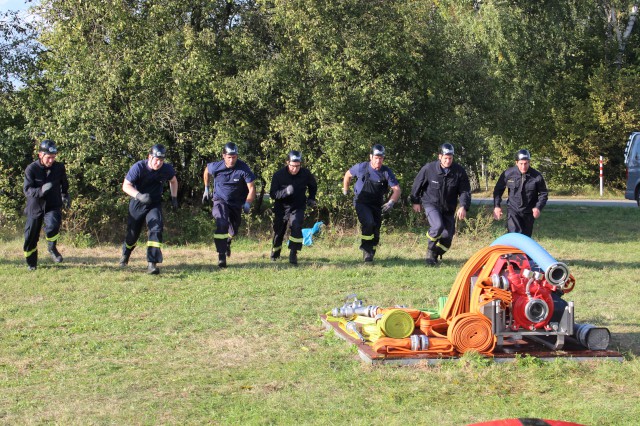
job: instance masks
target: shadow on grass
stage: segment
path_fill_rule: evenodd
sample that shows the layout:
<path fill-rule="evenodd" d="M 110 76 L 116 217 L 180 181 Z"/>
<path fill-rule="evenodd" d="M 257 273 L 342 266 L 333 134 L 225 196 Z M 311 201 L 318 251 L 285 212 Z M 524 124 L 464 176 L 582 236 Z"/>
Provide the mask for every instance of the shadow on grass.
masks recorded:
<path fill-rule="evenodd" d="M 640 238 L 640 227 L 638 219 L 640 214 L 639 209 L 608 207 L 580 207 L 571 208 L 549 207 L 545 208 L 542 215 L 536 222 L 534 229 L 534 239 L 539 238 L 581 242 L 590 241 L 601 243 L 614 243 L 637 242 Z"/>
<path fill-rule="evenodd" d="M 591 269 L 601 270 L 614 268 L 629 269 L 640 269 L 640 262 L 628 262 L 606 261 L 577 260 L 573 260 L 568 263 L 569 267 L 577 266 L 586 268 Z"/>
<path fill-rule="evenodd" d="M 625 353 L 629 353 L 635 356 L 640 356 L 640 333 L 612 333 L 609 348 L 611 350 L 616 350 Z"/>

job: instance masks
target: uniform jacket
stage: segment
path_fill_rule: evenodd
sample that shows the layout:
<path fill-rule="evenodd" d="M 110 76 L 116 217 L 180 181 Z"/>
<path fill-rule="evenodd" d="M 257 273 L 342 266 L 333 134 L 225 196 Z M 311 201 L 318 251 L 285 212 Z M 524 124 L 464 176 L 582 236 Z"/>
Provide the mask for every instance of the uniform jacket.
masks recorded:
<path fill-rule="evenodd" d="M 209 163 L 207 166 L 208 173 L 213 176 L 214 182 L 214 200 L 223 200 L 230 206 L 238 208 L 243 206 L 249 191 L 247 184 L 253 182 L 256 178 L 254 174 L 246 163 L 238 159 L 233 168 L 227 168 L 223 160 L 216 162 Z"/>
<path fill-rule="evenodd" d="M 316 180 L 312 173 L 306 168 L 301 168 L 296 175 L 289 174 L 287 165 L 274 174 L 272 179 L 269 193 L 271 198 L 275 200 L 276 206 L 280 205 L 288 209 L 297 209 L 304 208 L 307 200 L 306 193 L 308 187 L 309 197 L 307 198 L 315 200 L 317 189 L 317 185 Z M 292 185 L 294 189 L 293 195 L 286 196 L 286 186 Z"/>
<path fill-rule="evenodd" d="M 437 160 L 426 164 L 421 168 L 413 183 L 410 197 L 412 204 L 420 204 L 432 206 L 437 208 L 444 213 L 454 213 L 459 199 L 460 205 L 469 211 L 471 201 L 470 186 L 469 180 L 466 172 L 462 166 L 456 163 L 452 164 L 447 173 L 440 165 L 440 161 Z"/>
<path fill-rule="evenodd" d="M 54 162 L 50 168 L 46 168 L 38 159 L 27 166 L 25 170 L 25 177 L 23 187 L 23 191 L 26 197 L 26 206 L 25 213 L 30 216 L 38 215 L 53 210 L 62 208 L 62 194 L 68 194 L 68 189 L 69 185 L 64 164 L 59 162 Z M 52 188 L 43 196 L 41 193 L 41 187 L 49 181 L 53 184 Z"/>
<path fill-rule="evenodd" d="M 508 199 L 507 203 L 508 209 L 518 213 L 531 213 L 533 208 L 543 209 L 547 202 L 548 198 L 548 191 L 542 174 L 533 168 L 529 168 L 527 172 L 523 176 L 516 165 L 503 172 L 496 183 L 493 194 L 495 208 L 500 206 L 502 198 L 505 188 L 508 188 Z"/>
<path fill-rule="evenodd" d="M 352 176 L 358 178 L 354 186 L 354 203 L 360 203 L 380 206 L 384 203 L 384 199 L 390 187 L 398 186 L 399 182 L 390 168 L 384 165 L 377 171 L 370 166 L 370 162 L 361 162 L 348 169 Z"/>
<path fill-rule="evenodd" d="M 151 194 L 151 204 L 155 204 L 160 203 L 162 199 L 163 187 L 164 182 L 170 181 L 177 174 L 171 164 L 165 162 L 158 170 L 151 169 L 148 165 L 148 160 L 142 160 L 135 163 L 128 172 L 125 179 L 131 183 L 139 192 Z M 134 202 L 139 203 L 135 198 Z"/>

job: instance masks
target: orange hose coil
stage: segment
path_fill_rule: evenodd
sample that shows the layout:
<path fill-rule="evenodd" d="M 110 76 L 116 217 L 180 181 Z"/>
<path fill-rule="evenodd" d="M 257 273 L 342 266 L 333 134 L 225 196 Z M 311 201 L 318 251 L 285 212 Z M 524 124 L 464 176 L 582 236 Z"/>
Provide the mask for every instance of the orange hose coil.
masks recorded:
<path fill-rule="evenodd" d="M 496 338 L 492 331 L 492 325 L 490 320 L 482 314 L 472 313 L 466 313 L 456 316 L 450 324 L 447 333 L 447 337 L 458 352 L 463 353 L 470 351 L 475 351 L 484 354 L 491 354 L 495 348 Z"/>

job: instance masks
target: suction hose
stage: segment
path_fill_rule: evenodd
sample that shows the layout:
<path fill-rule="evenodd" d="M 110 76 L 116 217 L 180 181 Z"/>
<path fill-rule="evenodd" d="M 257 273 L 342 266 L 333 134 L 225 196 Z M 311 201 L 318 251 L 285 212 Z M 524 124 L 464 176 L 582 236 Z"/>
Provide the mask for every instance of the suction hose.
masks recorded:
<path fill-rule="evenodd" d="M 523 252 L 528 256 L 544 271 L 547 282 L 551 284 L 562 286 L 569 279 L 570 275 L 569 270 L 566 264 L 557 261 L 543 248 L 535 241 L 526 235 L 516 233 L 507 233 L 494 241 L 490 246 L 499 245 L 503 245 L 515 247 Z"/>

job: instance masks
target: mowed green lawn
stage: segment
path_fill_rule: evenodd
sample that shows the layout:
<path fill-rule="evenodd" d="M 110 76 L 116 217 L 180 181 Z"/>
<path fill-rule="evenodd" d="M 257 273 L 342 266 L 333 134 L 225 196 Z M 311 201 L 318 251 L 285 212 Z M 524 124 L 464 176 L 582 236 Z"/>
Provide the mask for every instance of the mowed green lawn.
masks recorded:
<path fill-rule="evenodd" d="M 567 263 L 577 280 L 576 289 L 565 298 L 575 301 L 576 320 L 608 327 L 612 333 L 612 348 L 623 353 L 625 361 L 545 362 L 525 357 L 513 363 L 497 364 L 478 356 L 465 356 L 462 361 L 407 367 L 373 366 L 363 364 L 353 347 L 324 330 L 318 316 L 339 305 L 347 294 L 356 293 L 371 304 L 435 307 L 439 296 L 447 295 L 457 273 L 468 257 L 501 234 L 503 222 L 458 236 L 442 267 L 428 270 L 423 263 L 426 227 L 384 232 L 374 266 L 362 265 L 355 229 L 344 232 L 328 229 L 313 247 L 301 251 L 299 268 L 292 267 L 285 261 L 270 263 L 268 236 L 238 239 L 226 270 L 218 270 L 211 245 L 171 246 L 169 234 L 161 276 L 145 275 L 144 250 L 136 250 L 126 271 L 116 268 L 120 248 L 113 245 L 81 250 L 60 241 L 65 263 L 54 266 L 40 241 L 41 267 L 34 274 L 25 270 L 20 236 L 5 237 L 0 243 L 0 424 L 386 424 L 457 425 L 500 418 L 531 417 L 567 420 L 589 425 L 638 425 L 640 417 L 640 282 L 640 209 L 548 207 L 536 225 L 534 238 L 558 260 Z"/>

